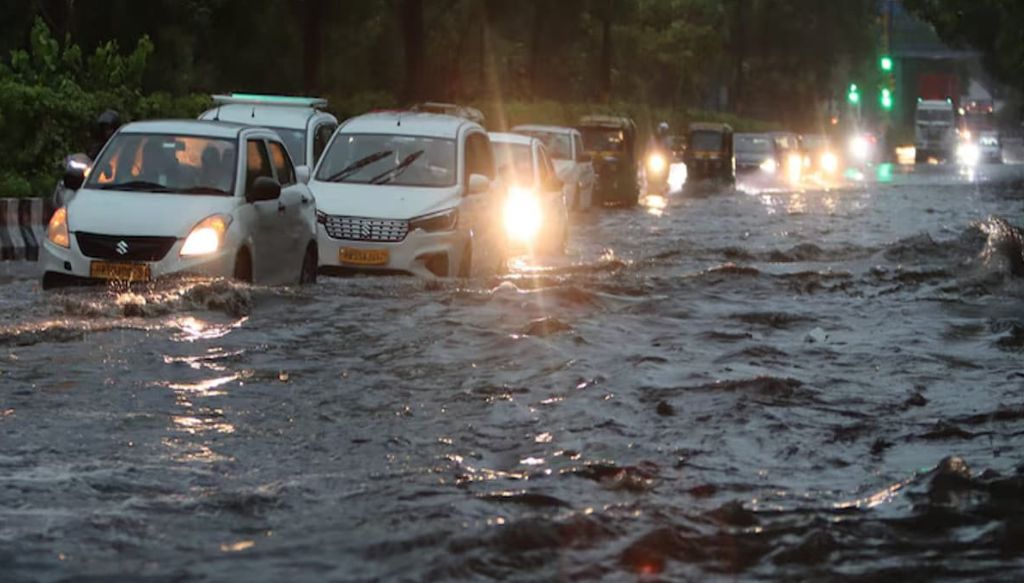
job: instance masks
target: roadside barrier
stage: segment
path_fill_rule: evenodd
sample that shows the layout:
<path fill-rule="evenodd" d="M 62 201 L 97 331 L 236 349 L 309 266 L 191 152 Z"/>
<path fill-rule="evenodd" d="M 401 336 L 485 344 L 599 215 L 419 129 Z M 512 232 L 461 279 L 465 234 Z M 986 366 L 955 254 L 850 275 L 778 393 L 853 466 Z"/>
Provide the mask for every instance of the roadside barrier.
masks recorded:
<path fill-rule="evenodd" d="M 46 224 L 49 218 L 49 206 L 43 198 L 0 198 L 0 260 L 5 261 L 17 260 L 38 261 L 40 247 L 45 236 Z"/>

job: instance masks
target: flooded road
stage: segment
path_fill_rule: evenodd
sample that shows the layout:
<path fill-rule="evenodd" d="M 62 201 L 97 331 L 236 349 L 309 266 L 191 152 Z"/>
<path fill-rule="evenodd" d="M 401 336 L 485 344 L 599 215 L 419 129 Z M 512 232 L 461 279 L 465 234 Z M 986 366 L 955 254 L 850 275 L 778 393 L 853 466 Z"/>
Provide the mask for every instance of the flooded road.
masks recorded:
<path fill-rule="evenodd" d="M 461 283 L 395 278 L 333 279 L 302 289 L 250 288 L 222 282 L 181 282 L 132 293 L 93 289 L 43 294 L 28 266 L 0 265 L 0 579 L 7 581 L 417 581 L 468 580 L 536 581 L 1019 579 L 1024 575 L 1024 262 L 1016 226 L 1024 223 L 1024 166 L 985 167 L 970 175 L 940 165 L 910 170 L 886 166 L 839 188 L 786 189 L 744 184 L 734 195 L 649 197 L 640 208 L 593 212 L 577 220 L 568 259 L 517 265 L 511 277 Z"/>

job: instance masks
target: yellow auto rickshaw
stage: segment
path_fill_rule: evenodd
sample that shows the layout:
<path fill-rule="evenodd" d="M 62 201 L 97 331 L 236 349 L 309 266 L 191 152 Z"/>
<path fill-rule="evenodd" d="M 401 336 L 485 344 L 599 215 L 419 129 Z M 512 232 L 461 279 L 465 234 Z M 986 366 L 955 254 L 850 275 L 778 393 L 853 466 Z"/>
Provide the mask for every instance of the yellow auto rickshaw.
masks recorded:
<path fill-rule="evenodd" d="M 718 123 L 694 123 L 690 125 L 684 160 L 687 168 L 686 186 L 690 187 L 698 185 L 714 185 L 731 186 L 735 184 L 735 159 L 733 146 L 733 130 L 729 125 Z"/>
<path fill-rule="evenodd" d="M 624 117 L 602 116 L 587 116 L 582 118 L 578 126 L 582 136 L 585 150 L 591 155 L 597 180 L 594 191 L 594 201 L 603 204 L 612 203 L 630 206 L 638 204 L 641 190 L 637 145 L 637 127 L 633 120 Z"/>

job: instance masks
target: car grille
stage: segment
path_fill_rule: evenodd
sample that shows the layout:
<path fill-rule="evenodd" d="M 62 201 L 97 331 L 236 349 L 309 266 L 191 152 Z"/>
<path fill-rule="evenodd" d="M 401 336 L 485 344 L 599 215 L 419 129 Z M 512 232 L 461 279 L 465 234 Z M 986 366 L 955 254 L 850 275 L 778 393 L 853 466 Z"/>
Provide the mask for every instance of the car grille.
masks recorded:
<path fill-rule="evenodd" d="M 99 259 L 131 261 L 158 261 L 164 258 L 178 239 L 171 237 L 162 237 L 112 236 L 78 232 L 76 238 L 81 252 L 88 257 Z"/>
<path fill-rule="evenodd" d="M 409 222 L 405 220 L 379 219 L 336 216 L 327 216 L 324 220 L 324 225 L 329 236 L 334 239 L 375 242 L 402 242 L 409 232 Z"/>

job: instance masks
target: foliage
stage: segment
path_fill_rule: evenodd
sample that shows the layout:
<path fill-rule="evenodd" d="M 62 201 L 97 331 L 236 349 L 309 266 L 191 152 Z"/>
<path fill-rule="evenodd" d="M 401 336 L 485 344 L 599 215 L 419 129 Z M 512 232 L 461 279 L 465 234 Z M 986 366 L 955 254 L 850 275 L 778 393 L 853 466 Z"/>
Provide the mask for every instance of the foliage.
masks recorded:
<path fill-rule="evenodd" d="M 1024 3 L 1019 0 L 905 0 L 905 6 L 933 25 L 940 36 L 945 42 L 955 45 L 969 45 L 983 52 L 989 70 L 1007 84 L 1024 90 L 1024 38 L 1021 31 L 1021 25 L 1024 21 Z"/>
<path fill-rule="evenodd" d="M 106 42 L 85 58 L 80 47 L 66 40 L 63 44 L 54 39 L 45 23 L 38 19 L 31 31 L 29 48 L 12 52 L 8 64 L 0 67 L 0 196 L 26 196 L 48 192 L 62 172 L 61 161 L 64 155 L 87 148 L 95 116 L 107 109 L 117 109 L 125 119 L 159 117 L 193 117 L 207 105 L 208 98 L 195 96 L 175 97 L 161 93 L 144 95 L 141 89 L 147 63 L 154 49 L 148 37 L 142 37 L 131 52 L 122 53 L 116 41 Z"/>

